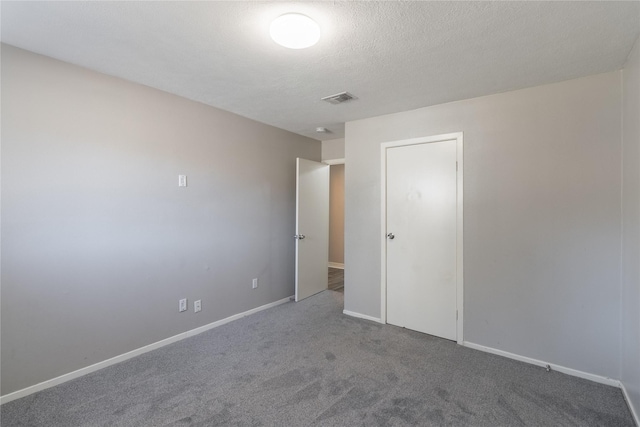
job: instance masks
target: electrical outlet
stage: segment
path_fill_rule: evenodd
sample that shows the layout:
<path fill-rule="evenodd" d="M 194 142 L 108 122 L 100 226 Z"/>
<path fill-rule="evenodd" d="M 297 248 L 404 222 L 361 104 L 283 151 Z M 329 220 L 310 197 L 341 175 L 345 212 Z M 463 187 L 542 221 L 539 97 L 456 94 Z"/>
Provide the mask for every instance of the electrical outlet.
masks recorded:
<path fill-rule="evenodd" d="M 178 182 L 179 187 L 186 187 L 187 185 L 187 176 L 185 175 L 180 175 L 179 174 L 178 179 L 179 177 Z"/>
<path fill-rule="evenodd" d="M 258 278 L 254 278 L 252 281 L 252 289 L 256 289 L 258 286 Z"/>
<path fill-rule="evenodd" d="M 196 313 L 201 311 L 201 300 L 198 300 L 194 301 L 194 312 Z"/>
<path fill-rule="evenodd" d="M 187 300 L 186 298 L 184 299 L 180 299 L 179 302 L 179 312 L 183 312 L 187 310 Z"/>

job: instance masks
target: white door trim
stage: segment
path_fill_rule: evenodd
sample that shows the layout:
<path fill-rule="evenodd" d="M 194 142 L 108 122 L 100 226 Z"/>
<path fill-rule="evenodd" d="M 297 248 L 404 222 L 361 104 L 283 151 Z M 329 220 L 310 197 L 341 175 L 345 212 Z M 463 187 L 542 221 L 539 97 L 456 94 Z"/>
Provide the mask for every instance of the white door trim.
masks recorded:
<path fill-rule="evenodd" d="M 386 247 L 386 174 L 387 169 L 386 160 L 386 152 L 387 148 L 445 141 L 456 140 L 457 172 L 457 199 L 456 238 L 456 287 L 457 333 L 456 339 L 458 344 L 463 344 L 464 340 L 463 332 L 464 318 L 464 301 L 463 292 L 464 288 L 463 267 L 463 144 L 463 132 L 453 133 L 381 143 L 381 231 L 380 235 L 381 241 L 381 314 L 380 318 L 382 323 L 386 323 L 386 293 L 387 289 L 386 270 L 386 262 L 387 258 Z"/>
<path fill-rule="evenodd" d="M 330 159 L 324 160 L 321 162 L 330 165 L 336 165 L 345 164 L 345 159 L 343 158 L 339 158 L 341 159 Z"/>

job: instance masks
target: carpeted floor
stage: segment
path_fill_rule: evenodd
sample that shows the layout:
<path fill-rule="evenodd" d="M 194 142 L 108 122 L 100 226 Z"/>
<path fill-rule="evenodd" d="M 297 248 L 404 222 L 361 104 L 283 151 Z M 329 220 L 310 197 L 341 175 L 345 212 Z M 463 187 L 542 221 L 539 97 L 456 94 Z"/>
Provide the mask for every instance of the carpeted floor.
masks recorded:
<path fill-rule="evenodd" d="M 342 314 L 342 293 L 326 291 L 298 303 L 289 303 L 239 320 L 78 379 L 4 405 L 1 409 L 2 426 L 310 426 L 398 426 L 402 425 L 495 426 L 632 426 L 633 422 L 620 390 L 497 356 L 461 347 L 452 342 L 388 325 L 352 318 Z"/>

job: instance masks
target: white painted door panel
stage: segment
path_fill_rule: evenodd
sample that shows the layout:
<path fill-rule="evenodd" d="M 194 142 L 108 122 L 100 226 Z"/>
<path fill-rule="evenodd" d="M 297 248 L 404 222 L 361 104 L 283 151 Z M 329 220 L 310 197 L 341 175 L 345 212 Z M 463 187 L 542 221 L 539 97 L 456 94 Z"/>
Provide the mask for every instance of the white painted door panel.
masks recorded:
<path fill-rule="evenodd" d="M 297 158 L 296 204 L 296 246 L 295 279 L 295 300 L 299 301 L 324 290 L 328 289 L 328 250 L 329 228 L 329 165 L 304 159 Z"/>
<path fill-rule="evenodd" d="M 456 309 L 456 245 L 457 205 L 456 140 L 393 147 L 386 150 L 386 205 L 387 233 L 392 233 L 394 237 L 386 239 L 387 269 L 387 322 L 399 326 L 449 339 L 456 340 L 457 332 Z"/>

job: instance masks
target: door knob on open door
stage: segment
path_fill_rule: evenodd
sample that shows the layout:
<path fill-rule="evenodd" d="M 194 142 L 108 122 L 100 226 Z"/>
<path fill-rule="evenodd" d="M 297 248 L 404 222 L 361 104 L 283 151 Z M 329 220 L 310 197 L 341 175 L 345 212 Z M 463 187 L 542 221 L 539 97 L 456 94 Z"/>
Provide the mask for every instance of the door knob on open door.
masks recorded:
<path fill-rule="evenodd" d="M 298 234 L 294 236 L 296 238 L 294 239 L 303 240 L 306 236 L 302 234 Z"/>
<path fill-rule="evenodd" d="M 392 233 L 388 233 L 387 235 L 388 239 L 393 240 L 395 237 L 396 236 Z"/>

